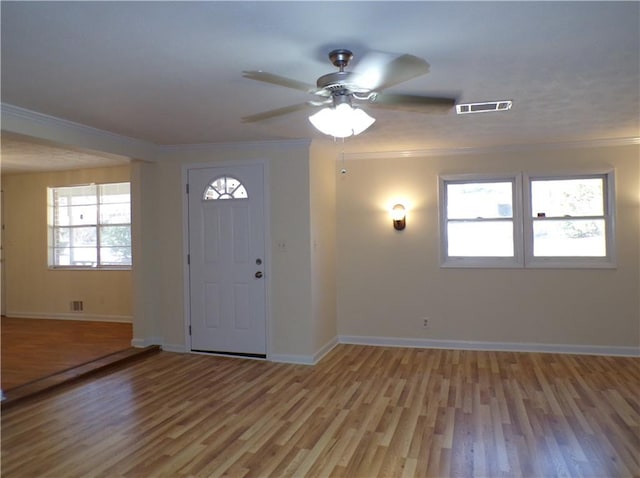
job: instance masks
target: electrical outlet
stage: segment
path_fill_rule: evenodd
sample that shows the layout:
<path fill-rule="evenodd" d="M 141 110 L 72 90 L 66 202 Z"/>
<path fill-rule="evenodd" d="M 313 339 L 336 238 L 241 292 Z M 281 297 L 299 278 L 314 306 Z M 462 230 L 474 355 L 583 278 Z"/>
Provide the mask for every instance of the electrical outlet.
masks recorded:
<path fill-rule="evenodd" d="M 421 319 L 423 320 L 423 328 L 429 328 L 429 320 L 430 319 L 426 318 Z"/>

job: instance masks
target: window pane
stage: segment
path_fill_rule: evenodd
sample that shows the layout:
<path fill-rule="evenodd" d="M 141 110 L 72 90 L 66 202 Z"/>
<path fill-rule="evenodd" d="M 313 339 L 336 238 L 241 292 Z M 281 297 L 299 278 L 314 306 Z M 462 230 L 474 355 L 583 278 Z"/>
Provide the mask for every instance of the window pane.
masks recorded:
<path fill-rule="evenodd" d="M 114 203 L 112 204 L 105 204 L 100 206 L 100 224 L 127 224 L 131 222 L 130 215 L 130 203 Z"/>
<path fill-rule="evenodd" d="M 100 247 L 100 259 L 101 265 L 105 266 L 124 265 L 131 265 L 131 247 Z"/>
<path fill-rule="evenodd" d="M 448 225 L 448 256 L 453 257 L 514 257 L 513 232 L 513 223 L 510 221 L 483 221 L 481 222 L 450 222 Z"/>
<path fill-rule="evenodd" d="M 217 191 L 211 186 L 209 186 L 205 192 L 203 199 L 204 200 L 215 200 L 219 199 L 220 195 L 218 191 Z"/>
<path fill-rule="evenodd" d="M 97 191 L 95 185 L 88 185 L 84 186 L 79 186 L 55 188 L 54 193 L 54 205 L 60 207 L 74 205 L 79 205 L 96 204 L 97 200 Z"/>
<path fill-rule="evenodd" d="M 539 257 L 606 257 L 605 220 L 601 220 L 544 220 L 534 221 L 533 227 L 534 235 L 534 256 Z"/>
<path fill-rule="evenodd" d="M 229 177 L 227 177 L 225 183 L 226 181 L 225 192 L 226 192 L 230 194 L 240 185 L 240 183 L 237 179 Z"/>
<path fill-rule="evenodd" d="M 111 226 L 109 227 L 100 227 L 100 246 L 131 246 L 131 232 L 129 226 Z"/>
<path fill-rule="evenodd" d="M 232 195 L 234 199 L 241 199 L 246 198 L 248 197 L 246 189 L 243 185 L 240 184 L 233 190 Z"/>
<path fill-rule="evenodd" d="M 86 266 L 95 267 L 97 264 L 97 249 L 94 247 L 75 247 L 68 249 L 69 253 L 69 265 L 74 266 Z"/>
<path fill-rule="evenodd" d="M 55 220 L 55 225 L 65 226 L 70 225 L 80 225 L 95 224 L 97 223 L 96 216 L 96 209 L 95 205 L 81 205 L 77 206 L 73 206 L 56 209 Z"/>
<path fill-rule="evenodd" d="M 67 247 L 63 248 L 58 248 L 54 249 L 54 264 L 57 265 L 66 266 L 71 265 L 70 260 L 70 249 Z"/>
<path fill-rule="evenodd" d="M 96 227 L 79 227 L 70 229 L 71 235 L 71 247 L 75 248 L 79 247 L 92 246 L 97 246 Z"/>
<path fill-rule="evenodd" d="M 532 180 L 531 184 L 532 204 L 532 211 L 533 217 L 595 216 L 604 216 L 604 178 L 579 178 L 577 179 L 555 180 Z"/>
<path fill-rule="evenodd" d="M 511 218 L 513 206 L 512 182 L 507 182 L 447 183 L 447 219 L 498 218 Z"/>
<path fill-rule="evenodd" d="M 65 247 L 69 245 L 70 239 L 70 228 L 58 228 L 54 230 L 54 242 L 57 247 Z"/>
<path fill-rule="evenodd" d="M 234 199 L 243 199 L 248 197 L 247 191 L 244 185 L 238 180 L 233 177 L 226 176 L 220 177 L 211 182 L 204 194 L 203 200 Z"/>
<path fill-rule="evenodd" d="M 104 184 L 99 186 L 100 190 L 100 204 L 111 203 L 130 203 L 130 183 L 114 183 L 112 184 Z"/>

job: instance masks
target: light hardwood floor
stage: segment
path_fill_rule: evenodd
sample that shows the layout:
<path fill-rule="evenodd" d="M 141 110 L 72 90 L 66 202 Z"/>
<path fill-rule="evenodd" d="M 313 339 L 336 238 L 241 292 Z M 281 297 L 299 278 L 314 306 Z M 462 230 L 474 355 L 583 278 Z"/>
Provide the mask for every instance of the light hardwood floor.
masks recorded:
<path fill-rule="evenodd" d="M 71 477 L 286 476 L 371 477 L 381 476 L 540 477 L 640 477 L 640 359 L 572 355 L 455 351 L 339 345 L 315 367 L 237 359 L 163 352 L 112 374 L 65 388 L 47 397 L 12 408 L 2 415 L 2 477 Z"/>

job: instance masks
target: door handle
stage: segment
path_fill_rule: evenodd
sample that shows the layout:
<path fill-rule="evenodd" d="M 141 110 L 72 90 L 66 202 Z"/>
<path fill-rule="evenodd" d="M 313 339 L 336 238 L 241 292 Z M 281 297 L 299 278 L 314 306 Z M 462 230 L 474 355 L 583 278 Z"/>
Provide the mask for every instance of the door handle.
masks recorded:
<path fill-rule="evenodd" d="M 257 271 L 255 274 L 255 278 L 257 278 L 258 279 L 263 277 L 263 272 L 261 271 Z"/>

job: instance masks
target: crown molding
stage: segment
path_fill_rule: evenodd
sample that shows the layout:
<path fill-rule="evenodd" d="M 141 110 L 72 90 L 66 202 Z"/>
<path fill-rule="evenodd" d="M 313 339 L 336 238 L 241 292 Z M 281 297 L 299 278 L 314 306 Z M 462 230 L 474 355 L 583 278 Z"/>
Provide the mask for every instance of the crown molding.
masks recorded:
<path fill-rule="evenodd" d="M 349 152 L 341 153 L 338 159 L 342 160 L 343 155 L 345 160 L 386 159 L 411 158 L 445 156 L 451 156 L 475 154 L 542 151 L 569 149 L 611 147 L 616 147 L 634 145 L 640 145 L 640 137 L 628 137 L 626 138 L 617 138 L 582 141 L 550 143 L 530 144 L 517 144 L 500 146 L 480 147 L 458 148 L 448 148 L 413 150 L 387 151 L 353 152 Z"/>
<path fill-rule="evenodd" d="M 161 145 L 121 135 L 5 103 L 0 103 L 2 130 L 71 145 L 124 156 L 132 159 L 153 160 L 163 154 L 216 151 L 231 151 L 250 148 L 276 150 L 302 148 L 310 148 L 312 139 L 250 141 L 238 142 L 173 145 Z M 640 144 L 640 137 L 627 137 L 583 141 L 550 143 L 544 144 L 518 144 L 499 146 L 459 148 L 436 148 L 436 149 L 346 152 L 339 155 L 339 160 L 388 159 L 445 156 L 477 154 L 537 151 L 582 148 L 614 147 Z"/>
<path fill-rule="evenodd" d="M 181 144 L 175 145 L 161 145 L 157 146 L 157 150 L 160 154 L 165 153 L 187 153 L 191 152 L 198 153 L 212 151 L 232 151 L 249 148 L 262 150 L 266 149 L 273 150 L 304 148 L 309 148 L 311 144 L 311 140 L 307 139 L 299 139 L 295 140 L 275 140 L 253 141 L 247 141 L 216 143 Z"/>
<path fill-rule="evenodd" d="M 298 140 L 274 140 L 219 143 L 181 144 L 173 145 L 161 145 L 125 136 L 5 103 L 0 103 L 3 130 L 15 133 L 53 141 L 126 156 L 133 159 L 156 160 L 158 155 L 174 153 L 204 152 L 211 151 L 230 151 L 250 148 L 263 150 L 266 148 L 270 150 L 296 148 L 309 148 L 312 141 L 308 139 Z"/>
<path fill-rule="evenodd" d="M 4 131 L 45 139 L 57 142 L 120 155 L 135 159 L 153 160 L 158 146 L 152 143 L 117 134 L 71 121 L 48 115 L 5 103 L 0 103 L 1 117 L 2 121 L 1 126 Z"/>

